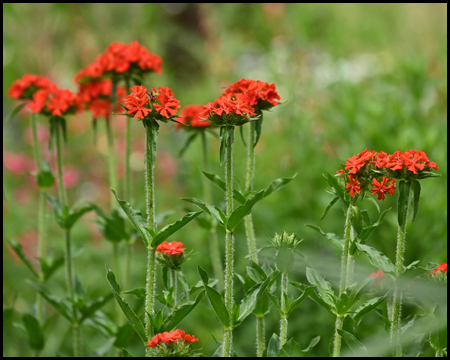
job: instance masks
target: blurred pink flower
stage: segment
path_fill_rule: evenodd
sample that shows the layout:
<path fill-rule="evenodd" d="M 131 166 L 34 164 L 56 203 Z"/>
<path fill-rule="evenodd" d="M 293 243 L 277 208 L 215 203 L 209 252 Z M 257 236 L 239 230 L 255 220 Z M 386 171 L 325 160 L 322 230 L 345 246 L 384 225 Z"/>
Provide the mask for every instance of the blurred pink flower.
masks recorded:
<path fill-rule="evenodd" d="M 49 135 L 49 131 L 47 127 L 43 125 L 38 124 L 37 127 L 37 134 L 38 142 L 40 143 L 44 143 L 45 145 L 43 146 L 47 147 L 46 145 L 47 143 L 48 145 Z M 33 143 L 33 138 L 32 129 L 29 127 L 25 130 L 24 135 L 24 140 L 25 140 L 27 144 L 32 145 Z"/>
<path fill-rule="evenodd" d="M 158 158 L 156 164 L 160 169 L 156 172 L 159 176 L 161 181 L 166 181 L 174 176 L 178 171 L 178 162 L 173 156 L 168 153 L 164 151 L 158 151 Z"/>
<path fill-rule="evenodd" d="M 33 160 L 28 157 L 24 154 L 20 153 L 14 153 L 3 150 L 3 165 L 5 169 L 16 175 L 20 175 L 26 172 L 30 172 L 36 170 Z"/>
<path fill-rule="evenodd" d="M 38 264 L 38 260 L 35 258 L 37 255 L 37 247 L 38 233 L 34 231 L 28 231 L 19 236 L 16 240 L 22 245 L 25 255 L 32 264 Z M 19 263 L 23 262 L 18 258 L 18 257 L 11 247 L 8 246 L 8 250 L 13 260 Z"/>
<path fill-rule="evenodd" d="M 81 176 L 80 175 L 80 171 L 76 168 L 72 166 L 68 165 L 68 166 L 63 167 L 63 172 L 64 186 L 68 189 L 75 187 L 80 181 Z M 58 180 L 57 173 L 58 172 L 54 171 L 55 177 L 55 183 L 58 184 Z"/>
<path fill-rule="evenodd" d="M 23 205 L 29 202 L 32 196 L 31 197 L 31 192 L 29 187 L 25 186 L 26 187 L 22 187 L 15 189 L 14 194 L 14 200 L 19 204 Z"/>

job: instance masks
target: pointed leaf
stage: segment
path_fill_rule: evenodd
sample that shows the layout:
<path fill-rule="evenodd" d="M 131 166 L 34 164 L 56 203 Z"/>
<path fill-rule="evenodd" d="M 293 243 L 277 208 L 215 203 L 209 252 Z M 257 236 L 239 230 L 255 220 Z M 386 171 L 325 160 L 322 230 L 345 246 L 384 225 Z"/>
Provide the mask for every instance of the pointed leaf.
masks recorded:
<path fill-rule="evenodd" d="M 267 349 L 267 357 L 277 357 L 280 352 L 281 346 L 281 341 L 279 337 L 276 333 L 273 333 L 273 334 L 269 341 Z"/>
<path fill-rule="evenodd" d="M 115 279 L 114 273 L 106 266 L 107 272 L 107 280 L 111 287 L 112 292 L 115 298 L 125 315 L 129 321 L 132 327 L 139 336 L 144 343 L 144 344 L 148 341 L 144 327 L 144 326 L 139 318 L 136 314 L 130 307 L 127 303 L 119 294 L 119 286 Z"/>
<path fill-rule="evenodd" d="M 387 212 L 391 210 L 391 208 L 384 210 L 383 212 L 380 216 L 376 223 L 374 223 L 366 227 L 364 227 L 360 234 L 361 242 L 364 243 L 365 241 L 373 231 L 376 227 L 377 227 L 382 223 Z"/>
<path fill-rule="evenodd" d="M 382 296 L 380 297 L 376 297 L 369 300 L 364 303 L 358 307 L 355 311 L 353 315 L 353 319 L 355 322 L 374 309 L 380 304 L 384 301 L 386 300 L 386 296 Z"/>
<path fill-rule="evenodd" d="M 134 356 L 130 353 L 124 348 L 122 348 L 121 352 L 121 356 L 124 357 L 132 357 Z"/>
<path fill-rule="evenodd" d="M 320 220 L 323 220 L 326 216 L 331 208 L 339 199 L 339 197 L 334 197 L 336 198 L 332 199 L 326 208 L 321 217 Z"/>
<path fill-rule="evenodd" d="M 411 187 L 411 183 L 412 182 L 403 180 L 399 182 L 398 190 L 399 188 L 398 209 L 398 223 L 401 228 L 406 220 L 406 214 L 407 208 L 409 204 L 410 191 Z"/>
<path fill-rule="evenodd" d="M 323 236 L 330 240 L 341 249 L 343 249 L 344 245 L 344 241 L 340 237 L 333 233 L 325 233 L 320 227 L 313 225 L 309 224 L 305 224 L 305 226 L 309 227 L 315 230 L 321 234 Z"/>
<path fill-rule="evenodd" d="M 65 223 L 65 229 L 71 229 L 81 216 L 82 216 L 86 213 L 91 211 L 93 209 L 92 205 L 86 205 L 78 209 L 70 209 L 69 215 L 67 217 Z"/>
<path fill-rule="evenodd" d="M 300 296 L 291 303 L 289 307 L 287 316 L 289 317 L 292 312 L 295 308 L 297 306 L 313 292 L 316 288 L 315 286 L 308 286 Z"/>
<path fill-rule="evenodd" d="M 263 114 L 261 111 L 259 118 L 254 122 L 255 130 L 255 141 L 253 146 L 255 147 L 258 142 L 259 141 L 262 129 L 263 118 Z"/>
<path fill-rule="evenodd" d="M 324 176 L 328 183 L 335 191 L 337 196 L 339 197 L 343 204 L 345 210 L 348 206 L 348 202 L 345 198 L 345 193 L 344 189 L 341 185 L 336 177 L 331 175 L 327 172 L 326 176 L 325 174 Z"/>
<path fill-rule="evenodd" d="M 143 288 L 136 288 L 132 290 L 129 290 L 122 293 L 127 294 L 133 295 L 139 298 L 140 299 L 145 299 L 145 289 Z"/>
<path fill-rule="evenodd" d="M 3 126 L 7 125 L 8 122 L 12 120 L 17 113 L 26 105 L 27 105 L 27 101 L 16 106 L 5 118 L 3 124 Z"/>
<path fill-rule="evenodd" d="M 314 347 L 318 344 L 320 340 L 320 336 L 318 336 L 312 339 L 307 347 L 308 348 L 303 349 L 302 351 L 305 357 L 308 357 L 309 354 Z"/>
<path fill-rule="evenodd" d="M 47 263 L 44 259 L 40 258 L 37 258 L 41 265 L 41 268 L 44 274 L 44 280 L 46 281 L 54 274 L 57 269 L 61 267 L 64 263 L 64 258 L 62 257 L 58 257 L 50 263 Z"/>
<path fill-rule="evenodd" d="M 367 254 L 372 265 L 381 270 L 385 273 L 395 273 L 396 269 L 395 266 L 390 259 L 383 254 L 377 250 L 369 246 L 363 244 L 355 243 L 359 250 Z"/>
<path fill-rule="evenodd" d="M 224 224 L 224 219 L 226 220 L 225 214 L 224 214 L 222 210 L 215 206 L 210 205 L 196 198 L 182 198 L 180 199 L 191 203 L 197 206 L 205 212 L 211 216 L 223 226 Z"/>
<path fill-rule="evenodd" d="M 91 205 L 94 211 L 97 214 L 98 218 L 97 222 L 103 237 L 112 242 L 118 242 L 125 239 L 129 239 L 129 235 L 126 230 L 125 218 L 122 217 L 118 210 L 119 209 L 114 209 L 109 216 L 104 213 L 99 207 L 92 203 Z"/>
<path fill-rule="evenodd" d="M 208 277 L 206 271 L 199 266 L 198 267 L 198 271 L 201 277 L 208 297 L 213 308 L 215 312 L 225 329 L 230 329 L 231 324 L 230 323 L 230 316 L 226 307 L 223 299 L 221 295 L 214 289 L 207 285 Z"/>
<path fill-rule="evenodd" d="M 26 266 L 32 273 L 36 278 L 40 278 L 39 277 L 38 273 L 34 270 L 33 266 L 30 262 L 25 255 L 22 245 L 16 241 L 12 239 L 7 239 L 8 242 L 16 254 L 22 261 Z"/>
<path fill-rule="evenodd" d="M 79 321 L 81 323 L 86 319 L 91 317 L 96 311 L 100 309 L 108 302 L 113 298 L 113 294 L 108 294 L 107 296 L 101 297 L 94 301 L 89 303 L 86 308 L 82 313 L 82 315 Z"/>
<path fill-rule="evenodd" d="M 134 210 L 131 206 L 127 201 L 121 200 L 117 197 L 115 190 L 111 189 L 117 201 L 136 229 L 140 234 L 147 248 L 149 247 L 150 239 L 150 233 L 147 227 L 147 222 L 142 216 L 140 211 Z"/>
<path fill-rule="evenodd" d="M 239 126 L 241 139 L 244 145 L 245 147 L 246 145 L 246 143 L 244 139 L 243 128 L 243 126 Z"/>
<path fill-rule="evenodd" d="M 187 302 L 179 306 L 172 312 L 169 315 L 164 321 L 160 330 L 160 332 L 169 331 L 176 328 L 177 325 L 192 311 L 203 297 L 206 293 L 203 291 L 199 293 L 194 301 Z"/>
<path fill-rule="evenodd" d="M 192 212 L 188 213 L 181 219 L 173 223 L 166 226 L 158 232 L 158 233 L 154 238 L 151 244 L 151 248 L 155 248 L 159 245 L 174 233 L 183 227 L 196 217 L 204 211 L 200 211 L 198 212 Z"/>
<path fill-rule="evenodd" d="M 178 153 L 178 157 L 181 158 L 184 153 L 187 149 L 193 140 L 197 137 L 198 133 L 198 131 L 193 131 L 187 139 L 185 143 Z"/>
<path fill-rule="evenodd" d="M 29 338 L 29 343 L 30 347 L 34 350 L 43 350 L 45 343 L 44 334 L 38 320 L 30 314 L 25 314 L 22 319 L 26 330 L 28 334 Z"/>
<path fill-rule="evenodd" d="M 291 181 L 297 176 L 297 173 L 296 173 L 290 178 L 279 178 L 273 181 L 265 190 L 264 194 L 264 198 L 279 190 L 281 188 L 288 184 Z"/>
<path fill-rule="evenodd" d="M 218 176 L 214 174 L 206 172 L 202 170 L 201 170 L 204 175 L 212 182 L 217 186 L 224 191 L 226 191 L 226 186 L 224 181 Z M 244 204 L 246 200 L 245 198 L 237 189 L 233 188 L 233 199 L 242 204 Z"/>
<path fill-rule="evenodd" d="M 337 331 L 341 336 L 350 349 L 355 355 L 360 356 L 367 355 L 367 350 L 365 346 L 359 341 L 357 340 L 355 336 L 347 331 L 338 329 Z"/>
<path fill-rule="evenodd" d="M 308 280 L 312 285 L 316 286 L 319 295 L 323 301 L 332 307 L 335 307 L 336 301 L 336 297 L 330 283 L 320 276 L 316 270 L 310 268 L 306 268 L 306 276 Z"/>
<path fill-rule="evenodd" d="M 262 190 L 249 197 L 245 204 L 237 207 L 231 214 L 228 219 L 227 225 L 226 226 L 229 231 L 234 231 L 234 230 L 242 219 L 246 216 L 249 215 L 254 205 L 260 200 L 265 197 L 265 190 Z"/>
<path fill-rule="evenodd" d="M 419 181 L 415 179 L 412 185 L 413 195 L 414 202 L 413 203 L 413 210 L 412 221 L 413 223 L 417 215 L 419 207 L 419 203 L 421 190 L 421 186 Z"/>
<path fill-rule="evenodd" d="M 71 322 L 72 322 L 71 312 L 67 304 L 60 298 L 51 295 L 46 288 L 35 282 L 30 281 L 26 281 L 47 301 L 62 315 Z"/>

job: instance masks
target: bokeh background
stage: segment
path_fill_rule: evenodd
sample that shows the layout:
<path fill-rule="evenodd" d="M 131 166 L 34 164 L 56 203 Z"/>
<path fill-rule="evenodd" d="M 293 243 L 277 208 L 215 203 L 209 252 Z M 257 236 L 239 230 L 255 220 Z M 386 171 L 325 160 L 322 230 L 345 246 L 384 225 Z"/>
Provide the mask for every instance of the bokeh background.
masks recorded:
<path fill-rule="evenodd" d="M 313 224 L 342 236 L 344 216 L 339 206 L 333 207 L 324 221 L 319 219 L 331 198 L 322 174 L 335 172 L 347 158 L 366 149 L 389 152 L 411 149 L 424 150 L 438 165 L 442 177 L 424 180 L 418 218 L 408 229 L 405 264 L 419 259 L 421 264 L 447 262 L 447 4 L 189 4 L 3 4 L 3 115 L 8 114 L 17 103 L 5 95 L 13 81 L 28 72 L 47 76 L 61 87 L 76 91 L 73 77 L 83 67 L 90 63 L 113 41 L 129 43 L 136 40 L 163 58 L 163 73 L 147 75 L 145 87 L 169 86 L 183 105 L 202 104 L 212 101 L 230 84 L 242 78 L 275 83 L 284 103 L 265 115 L 262 136 L 256 148 L 256 168 L 255 189 L 266 187 L 276 178 L 298 175 L 291 183 L 256 206 L 253 213 L 258 245 L 263 247 L 276 232 L 295 233 L 304 240 L 301 247 L 313 263 L 329 281 L 336 282 L 340 258 L 339 249 L 304 224 Z M 36 254 L 38 189 L 29 173 L 33 170 L 28 113 L 23 112 L 3 128 L 3 237 L 21 242 L 30 258 Z M 106 208 L 109 200 L 106 135 L 101 120 L 98 125 L 95 146 L 91 115 L 87 113 L 68 118 L 68 138 L 64 157 L 70 203 L 82 197 Z M 175 221 L 189 207 L 179 197 L 202 197 L 201 144 L 196 140 L 180 159 L 177 155 L 188 135 L 170 123 L 161 125 L 156 164 L 156 212 L 175 211 L 167 221 Z M 13 315 L 4 323 L 3 356 L 32 356 L 32 351 L 25 346 L 26 335 L 19 326 L 21 314 L 31 311 L 36 296 L 26 281 L 30 273 L 3 242 L 3 308 L 14 308 Z M 110 292 L 105 276 L 105 264 L 112 268 L 112 246 L 102 238 L 92 215 L 88 215 L 74 228 L 75 269 L 88 297 L 95 298 Z M 327 356 L 335 318 L 310 300 L 306 300 L 290 317 L 289 332 L 304 347 L 318 334 L 322 339 L 311 356 Z M 206 299 L 178 326 L 202 340 L 195 344 L 209 357 L 217 346 L 212 337 L 221 338 L 222 329 Z M 193 284 L 200 280 L 196 269 L 199 264 L 213 274 L 208 255 L 207 233 L 194 221 L 171 239 L 181 241 L 196 253 L 184 267 L 188 281 Z M 396 196 L 379 203 L 382 210 L 392 208 L 384 222 L 369 238 L 368 243 L 394 260 L 396 233 Z M 68 322 L 47 306 L 50 318 L 43 355 L 71 354 L 71 332 Z M 137 208 L 144 209 L 144 135 L 140 122 L 133 125 L 133 202 Z M 107 348 L 108 338 L 104 331 L 84 326 L 84 354 L 113 355 L 115 350 Z M 249 318 L 235 332 L 235 350 L 241 356 L 254 356 L 254 318 Z M 144 286 L 146 252 L 139 239 L 134 243 L 131 288 Z M 123 176 L 125 116 L 112 118 L 115 133 L 119 176 Z M 238 272 L 245 272 L 247 250 L 244 227 L 240 225 L 236 232 L 236 264 Z M 49 252 L 63 254 L 62 234 L 49 214 Z M 245 148 L 238 135 L 235 142 L 236 183 L 245 179 Z M 211 171 L 223 176 L 223 170 L 219 165 L 219 141 L 210 136 Z M 364 320 L 361 336 L 367 338 L 384 327 L 374 314 Z M 59 297 L 65 294 L 64 272 L 62 268 L 47 285 Z M 278 331 L 278 315 L 273 307 L 266 324 L 266 337 Z M 357 261 L 362 277 L 376 271 L 365 256 L 358 256 Z M 290 280 L 305 281 L 305 265 L 299 258 Z M 136 356 L 144 352 L 136 335 L 128 349 Z M 48 123 L 41 118 L 40 137 L 45 147 L 48 136 Z M 114 320 L 116 303 L 105 306 L 105 312 Z M 376 217 L 376 209 L 369 201 L 361 204 Z M 215 204 L 222 202 L 223 194 L 214 188 Z M 236 298 L 241 299 L 242 291 L 237 285 Z M 131 304 L 142 311 L 137 301 L 130 299 Z M 270 263 L 272 254 L 261 259 Z"/>

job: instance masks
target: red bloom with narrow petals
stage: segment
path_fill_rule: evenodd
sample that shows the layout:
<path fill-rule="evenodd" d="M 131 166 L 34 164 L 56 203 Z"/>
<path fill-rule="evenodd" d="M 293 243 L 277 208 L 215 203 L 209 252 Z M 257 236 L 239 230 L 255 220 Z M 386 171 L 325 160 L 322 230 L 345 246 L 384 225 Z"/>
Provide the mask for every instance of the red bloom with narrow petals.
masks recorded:
<path fill-rule="evenodd" d="M 157 345 L 159 345 L 162 341 L 165 345 L 171 342 L 176 342 L 180 339 L 185 342 L 192 343 L 200 340 L 195 338 L 196 337 L 185 333 L 185 331 L 178 329 L 174 330 L 172 330 L 169 332 L 160 333 L 156 335 L 151 339 L 147 342 L 147 345 L 152 348 L 153 348 Z"/>
<path fill-rule="evenodd" d="M 440 271 L 440 272 L 447 273 L 447 263 L 443 263 L 441 264 L 437 267 L 434 270 L 433 268 L 433 273 L 436 274 Z"/>
<path fill-rule="evenodd" d="M 378 200 L 384 200 L 385 198 L 385 193 L 392 195 L 390 196 L 394 196 L 394 190 L 396 189 L 395 185 L 395 181 L 394 179 L 390 179 L 384 176 L 380 184 L 377 179 L 373 179 L 372 186 L 373 184 L 374 188 L 371 188 L 372 194 L 374 196 L 377 192 L 378 194 Z M 392 182 L 390 184 L 386 186 L 386 185 L 389 180 Z"/>
<path fill-rule="evenodd" d="M 182 254 L 185 249 L 186 251 L 186 248 L 181 248 L 184 244 L 181 242 L 174 241 L 170 243 L 166 241 L 165 241 L 159 245 L 156 249 L 156 252 L 167 253 L 165 254 L 173 255 L 177 255 Z"/>
<path fill-rule="evenodd" d="M 210 126 L 211 124 L 207 121 L 202 120 L 200 117 L 203 111 L 203 105 L 189 105 L 184 107 L 180 113 L 180 116 L 176 120 L 181 123 L 188 124 L 192 127 L 197 128 Z M 177 130 L 184 126 L 177 123 Z"/>
<path fill-rule="evenodd" d="M 242 79 L 231 85 L 224 91 L 223 95 L 233 97 L 239 98 L 246 104 L 261 110 L 266 110 L 274 106 L 278 105 L 281 98 L 277 92 L 274 84 L 271 84 L 257 80 Z"/>
<path fill-rule="evenodd" d="M 360 182 L 356 179 L 358 178 L 357 176 L 354 180 L 352 175 L 348 175 L 349 183 L 346 183 L 346 188 L 347 190 L 350 189 L 349 193 L 353 198 L 355 194 L 355 192 L 358 193 L 360 192 L 360 185 L 359 187 Z"/>

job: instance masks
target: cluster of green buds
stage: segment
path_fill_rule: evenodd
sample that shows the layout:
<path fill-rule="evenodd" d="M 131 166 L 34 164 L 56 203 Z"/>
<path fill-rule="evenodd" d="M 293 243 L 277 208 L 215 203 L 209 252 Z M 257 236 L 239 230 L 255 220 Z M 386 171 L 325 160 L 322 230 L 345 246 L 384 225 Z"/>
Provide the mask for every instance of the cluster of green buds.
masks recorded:
<path fill-rule="evenodd" d="M 297 240 L 295 234 L 288 235 L 285 231 L 282 235 L 276 233 L 274 238 L 270 240 L 273 246 L 277 249 L 276 260 L 276 265 L 278 270 L 284 273 L 287 273 L 293 269 L 294 263 L 294 254 L 296 247 L 300 244 L 302 240 Z"/>

